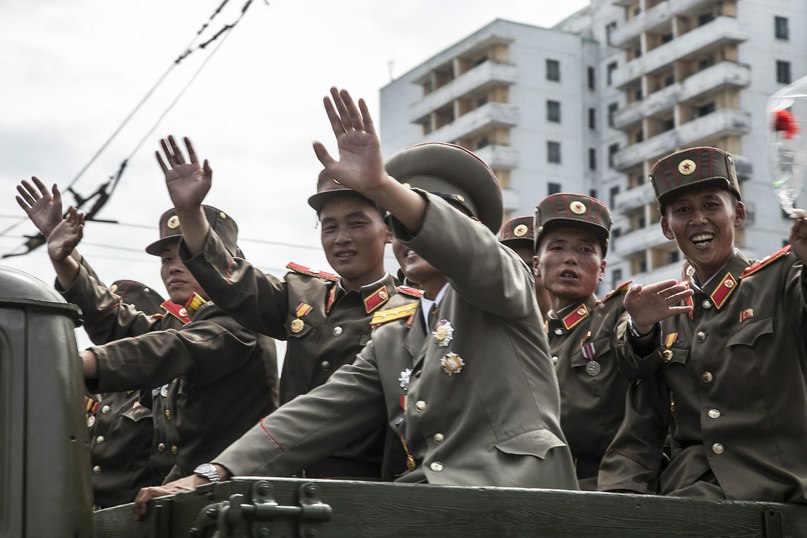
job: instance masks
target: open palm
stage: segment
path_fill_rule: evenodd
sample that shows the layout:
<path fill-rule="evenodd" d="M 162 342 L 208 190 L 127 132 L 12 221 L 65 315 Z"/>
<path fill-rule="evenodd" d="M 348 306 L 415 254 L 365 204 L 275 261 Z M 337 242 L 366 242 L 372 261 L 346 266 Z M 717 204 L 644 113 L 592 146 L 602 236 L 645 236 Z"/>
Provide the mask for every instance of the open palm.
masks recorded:
<path fill-rule="evenodd" d="M 156 158 L 164 174 L 170 197 L 177 210 L 200 206 L 209 191 L 212 183 L 212 170 L 206 160 L 200 165 L 191 142 L 186 136 L 184 140 L 188 153 L 188 163 L 172 135 L 166 139 L 162 139 L 160 143 L 165 157 L 165 161 L 159 151 L 156 152 Z"/>

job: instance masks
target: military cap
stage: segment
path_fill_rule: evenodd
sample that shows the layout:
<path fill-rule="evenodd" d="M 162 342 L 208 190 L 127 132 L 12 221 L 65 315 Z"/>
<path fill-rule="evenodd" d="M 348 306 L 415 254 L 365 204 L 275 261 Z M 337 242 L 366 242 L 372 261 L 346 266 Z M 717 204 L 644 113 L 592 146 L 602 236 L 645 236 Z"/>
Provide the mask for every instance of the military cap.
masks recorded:
<path fill-rule="evenodd" d="M 240 250 L 237 245 L 238 227 L 234 220 L 223 211 L 211 206 L 203 205 L 204 213 L 211 228 L 220 238 L 227 249 L 232 255 L 242 257 Z M 172 208 L 162 214 L 159 223 L 159 239 L 146 247 L 146 252 L 159 257 L 165 248 L 173 242 L 179 241 L 182 233 L 180 220 L 175 209 Z"/>
<path fill-rule="evenodd" d="M 728 153 L 718 148 L 702 146 L 685 149 L 669 155 L 657 161 L 651 169 L 650 178 L 659 207 L 663 211 L 666 205 L 672 201 L 676 195 L 688 188 L 714 186 L 728 190 L 740 200 L 741 196 L 733 157 Z"/>
<path fill-rule="evenodd" d="M 109 287 L 109 291 L 118 296 L 123 303 L 131 304 L 138 310 L 147 314 L 155 314 L 161 312 L 160 307 L 164 300 L 162 296 L 151 288 L 140 282 L 131 280 L 117 280 Z"/>
<path fill-rule="evenodd" d="M 493 171 L 476 155 L 463 147 L 448 143 L 428 142 L 409 147 L 399 152 L 389 159 L 385 166 L 388 174 L 405 185 L 422 189 L 462 206 L 473 216 L 477 218 L 495 234 L 499 232 L 503 217 L 503 202 L 501 188 Z"/>
<path fill-rule="evenodd" d="M 522 216 L 507 221 L 502 227 L 499 233 L 499 241 L 506 246 L 513 248 L 524 247 L 532 249 L 534 241 L 534 216 Z"/>
<path fill-rule="evenodd" d="M 608 246 L 612 221 L 608 207 L 598 199 L 584 195 L 565 193 L 558 193 L 545 197 L 536 208 L 535 219 L 535 250 L 538 250 L 541 240 L 546 233 L 562 226 L 573 226 L 593 232 L 599 240 L 603 248 L 603 258 L 606 254 Z"/>
<path fill-rule="evenodd" d="M 343 185 L 329 176 L 325 168 L 319 174 L 317 182 L 317 192 L 308 198 L 308 203 L 318 214 L 326 201 L 336 197 L 350 195 L 359 197 L 367 200 L 369 204 L 375 205 L 371 201 L 358 192 Z"/>

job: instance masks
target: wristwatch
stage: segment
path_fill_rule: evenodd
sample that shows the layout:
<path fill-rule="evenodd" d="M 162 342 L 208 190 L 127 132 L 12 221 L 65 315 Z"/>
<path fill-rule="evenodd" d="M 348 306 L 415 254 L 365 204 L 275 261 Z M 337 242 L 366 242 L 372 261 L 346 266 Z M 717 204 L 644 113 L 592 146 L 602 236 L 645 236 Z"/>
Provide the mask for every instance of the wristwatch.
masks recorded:
<path fill-rule="evenodd" d="M 629 317 L 627 323 L 628 329 L 631 336 L 638 339 L 649 336 L 654 333 L 656 329 L 656 325 L 654 325 L 652 329 L 648 332 L 643 334 L 639 333 L 636 328 L 631 317 Z"/>
<path fill-rule="evenodd" d="M 202 463 L 193 470 L 193 474 L 204 478 L 208 480 L 212 483 L 215 483 L 221 481 L 217 470 L 215 466 L 209 463 Z"/>

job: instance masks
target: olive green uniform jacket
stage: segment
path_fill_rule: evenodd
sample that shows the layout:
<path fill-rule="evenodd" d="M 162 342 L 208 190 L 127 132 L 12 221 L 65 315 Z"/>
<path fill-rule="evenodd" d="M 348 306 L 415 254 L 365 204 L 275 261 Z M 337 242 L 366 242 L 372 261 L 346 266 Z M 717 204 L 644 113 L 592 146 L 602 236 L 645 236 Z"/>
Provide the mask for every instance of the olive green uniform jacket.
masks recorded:
<path fill-rule="evenodd" d="M 625 421 L 604 459 L 599 478 L 600 490 L 657 491 L 664 494 L 781 502 L 805 502 L 807 498 L 807 460 L 804 456 L 807 443 L 807 353 L 805 325 L 805 275 L 801 262 L 785 250 L 747 269 L 748 261 L 738 252 L 715 278 L 692 297 L 693 316 L 681 315 L 663 321 L 652 350 L 639 357 L 633 352 L 633 340 L 623 332 L 619 336 L 618 352 L 644 375 L 652 375 L 631 387 Z M 660 473 L 658 456 L 669 426 L 672 430 L 672 451 L 669 465 Z"/>
<path fill-rule="evenodd" d="M 244 328 L 209 301 L 183 316 L 179 306 L 169 302 L 163 303 L 168 312 L 163 316 L 149 316 L 120 301 L 106 287 L 100 285 L 83 266 L 73 285 L 63 292 L 65 299 L 81 307 L 86 331 L 94 342 L 105 341 L 109 343 L 90 348 L 99 358 L 99 378 L 87 381 L 89 392 L 116 392 L 144 388 L 144 394 L 153 396 L 152 401 L 143 403 L 152 407 L 154 426 L 153 450 L 155 454 L 170 453 L 174 466 L 166 480 L 188 475 L 200 463 L 205 462 L 256 423 L 258 419 L 276 407 L 276 355 L 273 341 Z"/>
<path fill-rule="evenodd" d="M 397 480 L 443 484 L 577 488 L 573 464 L 559 425 L 559 396 L 528 268 L 511 250 L 501 245 L 488 229 L 458 212 L 441 199 L 425 193 L 428 204 L 421 231 L 414 238 L 397 228 L 396 235 L 448 277 L 450 285 L 439 306 L 436 334 L 427 333 L 419 307 L 412 316 L 380 325 L 355 362 L 338 370 L 327 383 L 281 407 L 214 460 L 236 475 L 264 474 L 284 475 L 319 458 L 347 440 L 361 436 L 385 422 L 404 439 L 414 466 Z"/>
<path fill-rule="evenodd" d="M 232 257 L 212 230 L 206 239 L 202 252 L 190 259 L 186 248 L 181 249 L 184 262 L 212 300 L 246 327 L 286 342 L 287 346 L 280 382 L 280 403 L 285 403 L 323 384 L 341 366 L 352 362 L 370 339 L 371 328 L 370 321 L 376 311 L 414 301 L 414 297 L 400 294 L 393 277 L 387 274 L 378 282 L 365 286 L 359 291 L 347 291 L 338 284 L 339 278 L 334 275 L 309 269 L 292 263 L 287 266 L 291 270 L 282 280 L 259 271 L 243 259 Z M 296 470 L 293 474 L 310 477 L 381 479 L 383 453 L 387 429 L 382 425 L 334 453 L 326 453 L 321 460 Z"/>
<path fill-rule="evenodd" d="M 577 476 L 582 489 L 596 490 L 596 479 L 601 459 L 622 421 L 628 384 L 619 371 L 612 344 L 618 321 L 626 315 L 622 302 L 624 291 L 628 288 L 626 284 L 606 295 L 601 302 L 593 295 L 580 303 L 564 310 L 560 316 L 546 320 L 552 362 L 555 364 L 560 389 L 561 405 L 561 426 L 575 461 Z"/>

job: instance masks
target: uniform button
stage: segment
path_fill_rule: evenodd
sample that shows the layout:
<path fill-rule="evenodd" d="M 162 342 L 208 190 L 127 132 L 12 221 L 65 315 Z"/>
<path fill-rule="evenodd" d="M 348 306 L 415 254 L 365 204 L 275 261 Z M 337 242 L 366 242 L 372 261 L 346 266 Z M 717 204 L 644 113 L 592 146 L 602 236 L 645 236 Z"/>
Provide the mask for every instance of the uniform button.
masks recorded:
<path fill-rule="evenodd" d="M 723 453 L 724 451 L 724 446 L 720 443 L 715 443 L 712 445 L 712 449 L 714 453 L 719 455 Z"/>
<path fill-rule="evenodd" d="M 554 332 L 554 334 L 559 336 L 563 334 L 563 329 L 560 328 L 556 328 Z"/>
<path fill-rule="evenodd" d="M 708 416 L 713 419 L 718 419 L 721 415 L 720 411 L 717 409 L 710 409 L 708 412 Z"/>
<path fill-rule="evenodd" d="M 696 336 L 697 342 L 702 343 L 705 341 L 707 336 L 705 332 L 703 331 L 698 331 L 698 332 Z"/>
<path fill-rule="evenodd" d="M 95 416 L 89 416 L 87 419 L 87 427 L 90 428 L 95 424 L 96 418 Z"/>
<path fill-rule="evenodd" d="M 707 371 L 702 374 L 702 378 L 705 383 L 711 383 L 713 379 L 713 375 L 711 372 Z"/>
<path fill-rule="evenodd" d="M 552 356 L 551 359 L 553 365 L 555 365 L 557 364 L 559 359 L 558 356 Z"/>
<path fill-rule="evenodd" d="M 321 362 L 320 366 L 322 370 L 327 370 L 331 369 L 331 364 L 329 361 L 325 360 Z"/>
<path fill-rule="evenodd" d="M 163 443 L 159 443 L 158 446 L 158 450 L 160 453 L 164 453 L 166 449 L 166 445 Z"/>
<path fill-rule="evenodd" d="M 343 330 L 340 326 L 335 326 L 332 332 L 333 336 L 339 336 L 342 334 Z"/>
<path fill-rule="evenodd" d="M 666 349 L 662 351 L 661 355 L 663 362 L 668 363 L 672 359 L 674 355 L 671 349 Z"/>
<path fill-rule="evenodd" d="M 100 474 L 102 471 L 101 467 L 98 465 L 96 465 L 92 468 L 92 472 L 95 474 Z"/>
<path fill-rule="evenodd" d="M 165 409 L 164 414 L 165 417 L 170 420 L 172 418 L 172 414 L 170 410 L 171 409 Z"/>
<path fill-rule="evenodd" d="M 177 455 L 179 451 L 179 449 L 176 445 L 172 445 L 170 449 L 172 455 Z"/>
<path fill-rule="evenodd" d="M 108 405 L 104 405 L 101 409 L 102 414 L 108 414 L 111 410 L 110 406 Z"/>
<path fill-rule="evenodd" d="M 105 440 L 104 436 L 100 435 L 98 437 L 97 435 L 96 442 L 98 444 L 102 444 L 106 441 Z"/>
<path fill-rule="evenodd" d="M 435 461 L 430 464 L 430 469 L 435 472 L 439 472 L 443 470 L 443 464 L 439 462 Z"/>
<path fill-rule="evenodd" d="M 416 410 L 421 412 L 425 410 L 427 407 L 427 403 L 424 401 L 420 400 L 416 402 L 415 406 Z"/>
<path fill-rule="evenodd" d="M 708 300 L 704 300 L 702 304 L 703 309 L 707 310 L 711 308 L 712 307 L 712 303 Z"/>
<path fill-rule="evenodd" d="M 442 433 L 438 433 L 434 435 L 433 439 L 436 444 L 439 444 L 443 442 L 444 440 L 444 436 Z"/>

